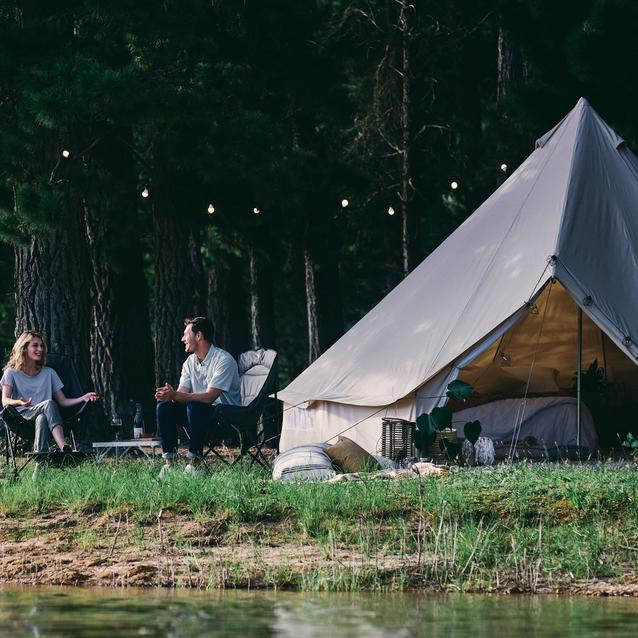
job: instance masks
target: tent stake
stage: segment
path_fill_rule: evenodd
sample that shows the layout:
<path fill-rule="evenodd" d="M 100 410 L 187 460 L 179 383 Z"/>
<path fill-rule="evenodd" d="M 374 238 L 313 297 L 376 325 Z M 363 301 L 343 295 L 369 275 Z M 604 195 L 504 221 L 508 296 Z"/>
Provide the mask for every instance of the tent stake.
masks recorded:
<path fill-rule="evenodd" d="M 582 361 L 582 321 L 583 315 L 582 310 L 579 306 L 578 311 L 578 344 L 577 367 L 577 387 L 576 385 L 577 393 L 577 446 L 580 447 L 581 414 L 581 383 Z"/>

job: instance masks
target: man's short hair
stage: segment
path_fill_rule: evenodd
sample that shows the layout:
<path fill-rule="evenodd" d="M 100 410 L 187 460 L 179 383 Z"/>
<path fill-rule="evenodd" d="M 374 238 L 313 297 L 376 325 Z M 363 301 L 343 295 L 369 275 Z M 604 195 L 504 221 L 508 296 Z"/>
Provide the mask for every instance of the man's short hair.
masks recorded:
<path fill-rule="evenodd" d="M 186 326 L 191 325 L 193 333 L 201 332 L 205 340 L 211 343 L 213 342 L 214 332 L 214 327 L 212 322 L 210 319 L 203 317 L 196 317 L 194 318 L 186 318 L 184 324 Z"/>

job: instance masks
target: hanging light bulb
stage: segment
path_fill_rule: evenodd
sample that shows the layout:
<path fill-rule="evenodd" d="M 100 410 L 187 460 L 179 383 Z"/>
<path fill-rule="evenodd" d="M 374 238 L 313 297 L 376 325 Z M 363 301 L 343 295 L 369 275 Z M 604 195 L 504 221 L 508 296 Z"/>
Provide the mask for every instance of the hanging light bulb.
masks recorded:
<path fill-rule="evenodd" d="M 258 214 L 260 213 L 260 209 L 256 207 L 253 208 L 253 213 L 257 215 Z"/>
<path fill-rule="evenodd" d="M 500 167 L 501 171 L 506 172 L 507 172 L 508 166 L 507 168 L 507 164 L 503 163 Z"/>
<path fill-rule="evenodd" d="M 215 211 L 215 209 L 212 203 L 210 203 L 207 209 L 207 211 L 209 214 L 213 214 Z"/>
<path fill-rule="evenodd" d="M 341 207 L 344 208 L 348 207 L 349 203 L 349 200 L 344 198 L 344 199 L 341 200 Z"/>
<path fill-rule="evenodd" d="M 456 190 L 458 187 L 459 186 L 458 182 L 454 181 L 452 181 L 450 185 L 450 186 L 452 190 Z"/>
<path fill-rule="evenodd" d="M 142 192 L 141 194 L 143 198 L 148 198 L 149 194 L 148 188 L 145 187 Z"/>
<path fill-rule="evenodd" d="M 394 207 L 390 206 L 387 211 L 388 215 L 393 216 L 395 213 Z"/>
<path fill-rule="evenodd" d="M 62 152 L 62 156 L 65 158 L 68 158 L 70 155 L 70 151 L 66 149 L 65 148 Z"/>

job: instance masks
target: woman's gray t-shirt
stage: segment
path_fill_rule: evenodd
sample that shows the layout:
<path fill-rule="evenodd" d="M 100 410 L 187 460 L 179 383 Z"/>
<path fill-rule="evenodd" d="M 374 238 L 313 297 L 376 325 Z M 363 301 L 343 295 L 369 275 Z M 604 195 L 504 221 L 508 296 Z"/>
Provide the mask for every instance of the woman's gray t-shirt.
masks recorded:
<path fill-rule="evenodd" d="M 12 399 L 24 398 L 25 399 L 31 399 L 33 405 L 52 399 L 54 394 L 63 388 L 63 384 L 55 370 L 45 365 L 36 376 L 31 376 L 13 368 L 9 368 L 5 371 L 0 380 L 0 384 L 11 386 L 12 390 Z M 19 412 L 27 408 L 16 406 Z"/>

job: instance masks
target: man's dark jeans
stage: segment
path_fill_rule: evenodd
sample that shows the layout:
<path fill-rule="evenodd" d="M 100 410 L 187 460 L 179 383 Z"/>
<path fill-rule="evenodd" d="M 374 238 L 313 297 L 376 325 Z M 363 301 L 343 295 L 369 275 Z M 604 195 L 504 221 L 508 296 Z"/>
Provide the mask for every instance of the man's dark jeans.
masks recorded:
<path fill-rule="evenodd" d="M 165 401 L 157 404 L 156 411 L 164 458 L 173 458 L 177 448 L 178 426 L 185 426 L 190 436 L 188 458 L 200 458 L 203 454 L 203 448 L 206 438 L 206 433 L 214 426 L 216 409 L 215 405 L 195 401 L 184 404 L 170 401 Z"/>

